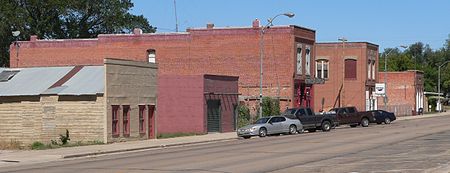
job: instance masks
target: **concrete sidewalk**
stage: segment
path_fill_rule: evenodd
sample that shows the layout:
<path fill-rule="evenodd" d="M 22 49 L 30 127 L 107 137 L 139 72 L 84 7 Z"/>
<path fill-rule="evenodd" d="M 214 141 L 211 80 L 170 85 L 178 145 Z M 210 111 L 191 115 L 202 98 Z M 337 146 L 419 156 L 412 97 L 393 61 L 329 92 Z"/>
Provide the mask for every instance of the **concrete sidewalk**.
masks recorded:
<path fill-rule="evenodd" d="M 158 139 L 139 141 L 135 141 L 116 143 L 101 145 L 95 145 L 75 147 L 60 148 L 56 149 L 42 150 L 32 150 L 10 151 L 0 150 L 0 167 L 15 166 L 26 164 L 30 164 L 47 162 L 59 160 L 67 158 L 72 158 L 97 155 L 104 154 L 125 152 L 128 151 L 134 151 L 148 149 L 154 149 L 175 146 L 179 146 L 193 144 L 199 144 L 203 143 L 236 140 L 237 136 L 235 132 L 230 132 L 228 133 L 217 133 L 204 135 L 183 137 L 164 139 Z M 397 121 L 426 118 L 450 115 L 450 112 L 445 112 L 441 113 L 414 116 L 398 117 Z"/>
<path fill-rule="evenodd" d="M 215 142 L 232 140 L 236 140 L 237 136 L 235 132 L 231 132 L 227 133 L 217 133 L 204 135 L 180 137 L 164 139 L 156 139 L 140 141 L 135 141 L 123 142 L 101 145 L 94 145 L 75 147 L 71 147 L 43 150 L 30 150 L 12 151 L 0 150 L 0 167 L 15 166 L 26 164 L 30 164 L 54 161 L 62 159 L 97 155 L 102 154 L 117 153 L 131 151 L 162 148 L 167 147 Z"/>

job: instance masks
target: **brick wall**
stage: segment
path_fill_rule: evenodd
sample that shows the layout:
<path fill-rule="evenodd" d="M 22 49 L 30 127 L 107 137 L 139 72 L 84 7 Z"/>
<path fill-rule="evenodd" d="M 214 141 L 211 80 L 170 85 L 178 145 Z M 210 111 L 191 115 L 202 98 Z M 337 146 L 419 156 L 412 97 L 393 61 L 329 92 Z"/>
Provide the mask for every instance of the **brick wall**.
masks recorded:
<path fill-rule="evenodd" d="M 386 90 L 388 97 L 387 110 L 395 113 L 400 116 L 416 114 L 414 113 L 415 107 L 420 107 L 425 108 L 423 104 L 419 104 L 415 103 L 421 98 L 417 98 L 417 94 L 422 95 L 422 102 L 424 101 L 423 92 L 423 87 L 424 83 L 423 78 L 423 73 L 418 71 L 407 71 L 403 72 L 386 72 L 387 86 L 387 90 Z M 379 77 L 380 84 L 384 82 L 385 74 L 384 72 L 380 72 Z M 378 103 L 378 107 L 384 109 L 384 105 L 383 98 L 380 97 Z"/>
<path fill-rule="evenodd" d="M 9 142 L 13 140 L 20 142 L 22 146 L 27 146 L 36 141 L 45 143 L 49 143 L 53 140 L 59 141 L 59 134 L 65 134 L 67 128 L 70 134 L 71 142 L 81 141 L 85 142 L 90 141 L 103 141 L 104 107 L 104 99 L 100 96 L 93 96 L 87 100 L 83 97 L 73 97 L 79 101 L 58 101 L 59 96 L 36 96 L 34 101 L 27 101 L 17 102 L 16 97 L 1 98 L 2 102 L 0 105 L 0 141 L 5 142 Z M 27 100 L 26 97 L 21 97 L 22 100 Z M 11 102 L 8 101 L 15 100 Z"/>
<path fill-rule="evenodd" d="M 317 111 L 322 109 L 322 98 L 324 98 L 324 102 L 323 109 L 326 111 L 333 107 L 338 96 L 343 81 L 345 81 L 343 86 L 341 100 L 341 106 L 354 106 L 358 108 L 358 110 L 366 110 L 366 91 L 372 92 L 374 88 L 376 79 L 378 78 L 378 46 L 370 43 L 346 42 L 344 46 L 342 43 L 316 43 L 316 60 L 323 59 L 328 60 L 329 64 L 329 78 L 325 80 L 325 84 L 317 84 L 314 89 L 315 99 L 315 103 L 314 110 Z M 344 76 L 344 61 L 343 57 L 350 59 L 356 59 L 357 61 L 356 79 L 349 79 L 343 80 Z M 369 51 L 372 51 L 372 57 L 375 62 L 375 79 L 368 79 L 368 69 Z M 335 106 L 338 107 L 338 101 Z"/>
<path fill-rule="evenodd" d="M 214 74 L 233 76 L 239 76 L 239 92 L 244 96 L 250 96 L 253 100 L 259 96 L 260 32 L 259 27 L 251 28 L 224 28 L 202 29 L 191 29 L 184 33 L 143 34 L 99 35 L 98 39 L 79 40 L 47 41 L 41 40 L 22 42 L 19 55 L 19 67 L 77 65 L 82 64 L 101 65 L 104 58 L 115 58 L 142 61 L 147 61 L 147 49 L 156 49 L 156 60 L 159 65 L 159 74 L 191 75 Z M 293 106 L 294 89 L 293 84 L 294 70 L 296 66 L 295 53 L 297 40 L 299 43 L 312 45 L 312 55 L 310 59 L 314 59 L 314 53 L 315 31 L 295 26 L 275 26 L 265 31 L 264 38 L 263 92 L 265 96 L 277 96 L 284 98 L 281 106 Z M 17 63 L 14 59 L 15 54 L 11 53 L 11 67 L 16 67 Z M 15 52 L 13 45 L 11 51 Z"/>

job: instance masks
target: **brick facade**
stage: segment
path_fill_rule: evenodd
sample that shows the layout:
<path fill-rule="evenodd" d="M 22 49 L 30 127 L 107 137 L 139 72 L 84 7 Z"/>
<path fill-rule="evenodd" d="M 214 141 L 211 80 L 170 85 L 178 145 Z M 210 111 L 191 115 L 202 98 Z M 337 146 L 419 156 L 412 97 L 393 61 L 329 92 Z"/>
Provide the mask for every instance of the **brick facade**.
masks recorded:
<path fill-rule="evenodd" d="M 374 91 L 375 84 L 378 78 L 378 45 L 362 42 L 337 42 L 335 43 L 316 43 L 316 62 L 324 61 L 328 63 L 328 78 L 325 78 L 325 83 L 315 85 L 314 93 L 316 98 L 315 99 L 314 110 L 318 111 L 322 109 L 326 111 L 334 107 L 345 106 L 355 106 L 357 109 L 362 111 L 376 108 L 375 100 L 371 93 Z M 345 75 L 356 75 L 356 78 L 349 78 L 344 80 L 344 73 L 350 73 L 343 70 L 345 67 L 344 60 L 356 63 L 356 74 L 351 73 Z M 322 99 L 324 104 L 322 105 Z"/>
<path fill-rule="evenodd" d="M 379 72 L 379 83 L 384 83 L 385 76 L 386 74 L 387 84 L 386 91 L 388 100 L 387 105 L 387 110 L 396 113 L 397 116 L 415 115 L 419 108 L 427 109 L 427 104 L 425 103 L 424 92 L 424 76 L 423 72 L 419 71 L 412 71 L 396 72 Z M 378 100 L 378 107 L 384 109 L 384 102 L 381 96 Z"/>
<path fill-rule="evenodd" d="M 137 32 L 133 34 L 111 35 L 99 35 L 96 39 L 46 40 L 22 41 L 18 58 L 11 54 L 11 67 L 55 66 L 74 65 L 101 64 L 104 58 L 121 58 L 139 61 L 148 61 L 148 50 L 155 50 L 156 61 L 159 65 L 159 73 L 162 75 L 166 74 L 187 75 L 216 74 L 231 76 L 239 76 L 239 91 L 241 100 L 254 101 L 259 98 L 260 65 L 260 52 L 261 28 L 257 24 L 252 27 L 232 28 L 207 28 L 189 29 L 185 32 L 176 33 L 144 34 Z M 310 74 L 306 75 L 307 52 L 309 53 L 310 61 L 314 60 L 315 52 L 314 47 L 316 31 L 292 25 L 290 26 L 274 26 L 265 30 L 264 35 L 263 95 L 280 98 L 282 107 L 304 105 L 308 103 L 313 106 L 313 84 L 304 82 L 314 74 L 314 65 L 310 66 Z M 297 47 L 302 49 L 301 61 L 302 72 L 297 74 Z M 11 45 L 11 52 L 15 52 L 15 47 Z M 256 110 L 255 104 L 251 104 L 252 110 Z"/>

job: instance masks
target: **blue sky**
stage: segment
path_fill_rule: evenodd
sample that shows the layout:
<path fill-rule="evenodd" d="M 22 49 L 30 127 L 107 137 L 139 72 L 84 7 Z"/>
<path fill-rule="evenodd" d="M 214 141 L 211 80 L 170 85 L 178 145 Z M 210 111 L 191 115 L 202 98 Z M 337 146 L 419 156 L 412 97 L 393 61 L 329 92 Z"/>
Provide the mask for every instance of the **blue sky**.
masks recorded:
<path fill-rule="evenodd" d="M 338 0 L 220 0 L 176 0 L 179 31 L 184 31 L 189 27 L 205 27 L 207 23 L 214 23 L 217 27 L 236 26 L 250 26 L 255 17 L 261 20 L 262 24 L 266 24 L 266 19 L 280 13 L 289 12 L 295 13 L 295 18 L 280 16 L 274 21 L 274 25 L 287 25 L 292 24 L 309 28 L 316 30 L 316 42 L 323 42 L 336 41 L 338 37 L 344 36 L 350 41 L 367 41 L 380 45 L 380 52 L 385 48 L 411 44 L 420 41 L 429 45 L 434 49 L 441 48 L 450 33 L 450 0 Z M 158 32 L 175 32 L 174 0 L 133 0 L 135 6 L 132 10 L 133 14 L 144 15 L 149 21 L 151 25 L 158 27 Z"/>

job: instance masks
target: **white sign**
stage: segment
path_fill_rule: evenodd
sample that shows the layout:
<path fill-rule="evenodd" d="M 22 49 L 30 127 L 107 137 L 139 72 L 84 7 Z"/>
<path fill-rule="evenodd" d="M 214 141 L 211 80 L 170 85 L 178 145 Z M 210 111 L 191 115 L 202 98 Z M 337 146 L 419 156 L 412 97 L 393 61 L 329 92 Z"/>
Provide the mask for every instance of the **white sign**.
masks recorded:
<path fill-rule="evenodd" d="M 385 95 L 386 91 L 385 90 L 385 83 L 376 83 L 375 86 L 375 94 L 378 95 Z"/>

